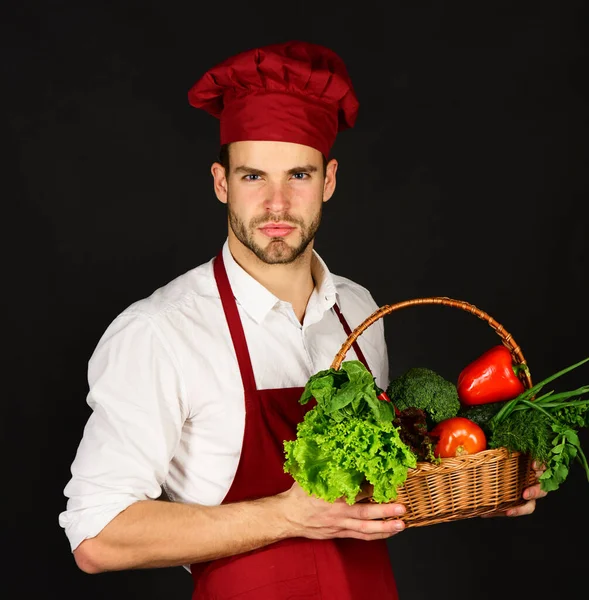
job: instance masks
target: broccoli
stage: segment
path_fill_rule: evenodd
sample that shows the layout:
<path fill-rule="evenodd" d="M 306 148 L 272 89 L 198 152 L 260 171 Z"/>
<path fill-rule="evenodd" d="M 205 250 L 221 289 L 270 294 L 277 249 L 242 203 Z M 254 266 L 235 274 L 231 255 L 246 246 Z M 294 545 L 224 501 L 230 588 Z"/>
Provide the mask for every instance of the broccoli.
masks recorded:
<path fill-rule="evenodd" d="M 412 367 L 401 375 L 391 380 L 386 390 L 389 397 L 394 406 L 401 411 L 411 407 L 425 410 L 428 429 L 443 420 L 456 416 L 461 407 L 456 385 L 431 369 L 420 367 Z"/>

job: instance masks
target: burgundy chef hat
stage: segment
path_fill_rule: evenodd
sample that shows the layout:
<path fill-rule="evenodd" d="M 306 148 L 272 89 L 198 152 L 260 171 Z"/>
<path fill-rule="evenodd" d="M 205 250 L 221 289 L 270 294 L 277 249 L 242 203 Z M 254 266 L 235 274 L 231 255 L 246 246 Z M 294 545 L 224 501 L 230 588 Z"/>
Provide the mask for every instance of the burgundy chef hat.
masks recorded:
<path fill-rule="evenodd" d="M 332 50 L 316 44 L 298 41 L 291 41 L 247 50 L 227 59 L 205 73 L 188 92 L 190 105 L 203 109 L 220 120 L 220 143 L 224 144 L 236 141 L 253 140 L 283 141 L 303 144 L 318 149 L 327 158 L 338 132 L 352 127 L 356 120 L 359 104 L 346 68 L 341 58 Z"/>

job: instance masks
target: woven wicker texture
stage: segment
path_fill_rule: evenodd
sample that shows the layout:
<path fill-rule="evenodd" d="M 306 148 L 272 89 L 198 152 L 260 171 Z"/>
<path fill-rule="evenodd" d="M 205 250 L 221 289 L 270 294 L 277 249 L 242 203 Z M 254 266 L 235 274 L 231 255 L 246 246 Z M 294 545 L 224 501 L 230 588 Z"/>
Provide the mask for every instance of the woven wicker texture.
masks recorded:
<path fill-rule="evenodd" d="M 404 504 L 407 510 L 402 518 L 407 527 L 423 526 L 469 518 L 523 504 L 522 491 L 537 480 L 529 456 L 518 452 L 511 452 L 504 448 L 486 450 L 475 454 L 442 459 L 439 465 L 420 461 L 415 469 L 410 469 L 406 481 L 397 490 L 398 495 L 396 501 Z M 525 364 L 523 353 L 509 332 L 491 316 L 470 303 L 446 297 L 430 297 L 413 299 L 394 304 L 382 306 L 352 331 L 333 360 L 331 368 L 339 369 L 349 349 L 357 338 L 378 319 L 397 310 L 418 305 L 443 305 L 461 309 L 471 313 L 491 326 L 509 350 L 516 364 Z M 526 390 L 533 387 L 529 369 L 525 369 L 519 374 Z"/>

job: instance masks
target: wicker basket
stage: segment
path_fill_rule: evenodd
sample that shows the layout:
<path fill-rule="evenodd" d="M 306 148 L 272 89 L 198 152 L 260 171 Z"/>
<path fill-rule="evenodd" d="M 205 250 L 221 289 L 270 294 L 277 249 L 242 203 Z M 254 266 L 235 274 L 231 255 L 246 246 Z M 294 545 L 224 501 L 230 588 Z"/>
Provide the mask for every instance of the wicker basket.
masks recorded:
<path fill-rule="evenodd" d="M 395 501 L 404 504 L 407 512 L 401 517 L 407 527 L 421 526 L 469 518 L 523 504 L 522 491 L 537 481 L 529 455 L 500 448 L 486 450 L 475 454 L 442 459 L 440 464 L 418 462 L 416 468 L 410 469 L 406 481 L 397 488 L 398 495 Z M 469 303 L 445 297 L 429 297 L 409 300 L 395 304 L 382 306 L 351 332 L 334 359 L 331 367 L 338 370 L 349 349 L 362 332 L 383 316 L 400 309 L 412 306 L 427 304 L 444 305 L 461 309 L 471 313 L 488 323 L 500 337 L 502 342 L 509 350 L 516 364 L 526 363 L 523 354 L 511 335 L 496 321 L 486 313 Z M 529 371 L 525 369 L 519 375 L 526 389 L 533 387 Z"/>

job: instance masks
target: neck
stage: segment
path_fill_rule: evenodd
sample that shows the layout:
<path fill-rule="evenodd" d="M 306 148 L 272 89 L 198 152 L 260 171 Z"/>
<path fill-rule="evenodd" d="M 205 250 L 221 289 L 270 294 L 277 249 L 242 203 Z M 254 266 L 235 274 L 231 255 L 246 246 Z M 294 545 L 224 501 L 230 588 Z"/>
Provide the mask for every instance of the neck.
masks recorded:
<path fill-rule="evenodd" d="M 292 305 L 299 322 L 303 322 L 308 301 L 314 289 L 314 283 L 311 270 L 312 253 L 312 241 L 305 250 L 294 262 L 287 264 L 268 264 L 259 259 L 255 254 L 230 234 L 228 243 L 231 253 L 236 262 L 252 277 L 282 301 L 288 302 Z"/>

